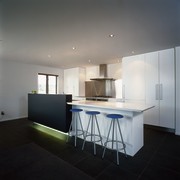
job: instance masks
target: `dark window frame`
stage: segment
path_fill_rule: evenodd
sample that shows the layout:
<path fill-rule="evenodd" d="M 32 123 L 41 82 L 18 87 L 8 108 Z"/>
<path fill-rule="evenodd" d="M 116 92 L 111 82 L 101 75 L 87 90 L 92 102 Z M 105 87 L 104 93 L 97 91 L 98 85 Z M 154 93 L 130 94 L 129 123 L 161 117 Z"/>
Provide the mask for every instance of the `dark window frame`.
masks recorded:
<path fill-rule="evenodd" d="M 38 75 L 45 75 L 46 77 L 46 94 L 49 94 L 49 78 L 47 77 L 52 76 L 56 77 L 56 90 L 55 94 L 57 94 L 57 83 L 58 75 L 52 74 L 42 73 L 38 73 Z"/>

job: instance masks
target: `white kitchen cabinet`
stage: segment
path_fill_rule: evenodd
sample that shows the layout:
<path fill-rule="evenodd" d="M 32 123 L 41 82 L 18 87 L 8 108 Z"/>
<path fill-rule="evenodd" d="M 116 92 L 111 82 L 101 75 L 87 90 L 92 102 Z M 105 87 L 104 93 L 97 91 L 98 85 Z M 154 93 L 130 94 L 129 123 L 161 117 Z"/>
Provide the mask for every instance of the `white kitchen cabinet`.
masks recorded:
<path fill-rule="evenodd" d="M 73 98 L 75 96 L 84 96 L 85 94 L 85 69 L 83 68 L 70 68 L 72 69 L 68 69 L 64 70 L 64 93 L 67 94 L 72 94 Z"/>
<path fill-rule="evenodd" d="M 159 103 L 157 91 L 158 86 L 159 82 L 159 67 L 158 69 L 159 63 L 158 56 L 158 52 L 154 52 L 150 53 L 147 53 L 145 56 L 145 72 L 146 79 L 145 88 L 145 92 L 146 96 L 145 101 L 147 104 L 151 104 L 155 106 L 154 108 L 150 109 L 144 113 L 144 123 L 147 124 L 158 126 L 159 126 Z"/>
<path fill-rule="evenodd" d="M 145 112 L 144 116 L 144 123 L 147 124 L 170 128 L 174 129 L 175 127 L 175 86 L 174 55 L 174 49 L 168 49 L 162 51 L 154 52 L 145 54 L 145 76 L 146 80 L 145 87 L 145 92 L 146 96 L 145 100 L 147 104 L 152 104 L 156 106 L 154 108 L 150 110 Z"/>
<path fill-rule="evenodd" d="M 122 65 L 123 89 L 123 97 L 125 101 L 144 102 L 151 105 L 155 105 L 155 107 L 149 110 L 144 112 L 144 123 L 146 124 L 175 129 L 175 78 L 174 55 L 174 48 L 165 50 L 149 53 L 134 56 L 124 57 L 122 61 Z"/>
<path fill-rule="evenodd" d="M 178 47 L 176 47 L 176 59 L 175 57 L 176 61 L 176 132 L 174 132 L 178 135 L 180 135 L 180 92 L 179 94 L 180 90 L 180 46 Z"/>
<path fill-rule="evenodd" d="M 122 60 L 122 75 L 123 93 L 123 99 L 126 101 L 144 101 L 145 99 L 145 67 L 144 58 L 144 54 L 140 55 L 136 55 L 134 56 L 124 57 Z"/>

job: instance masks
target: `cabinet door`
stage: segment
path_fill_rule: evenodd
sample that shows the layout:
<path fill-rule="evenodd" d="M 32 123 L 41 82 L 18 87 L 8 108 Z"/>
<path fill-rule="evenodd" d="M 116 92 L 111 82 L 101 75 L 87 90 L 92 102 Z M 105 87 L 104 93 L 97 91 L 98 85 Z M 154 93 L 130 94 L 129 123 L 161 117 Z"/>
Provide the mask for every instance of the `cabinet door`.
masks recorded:
<path fill-rule="evenodd" d="M 78 76 L 79 72 L 77 68 L 71 68 L 73 69 L 68 69 L 64 70 L 64 93 L 67 94 L 72 94 L 74 96 L 78 96 L 79 94 L 78 95 L 79 89 L 79 85 Z"/>
<path fill-rule="evenodd" d="M 164 127 L 173 128 L 174 130 L 175 126 L 175 77 L 174 72 L 175 74 L 174 67 L 174 49 L 167 49 L 169 50 L 164 50 L 159 52 L 159 66 L 160 72 L 159 70 L 160 84 L 160 126 Z"/>
<path fill-rule="evenodd" d="M 176 47 L 176 59 L 175 57 L 176 61 L 176 114 L 175 118 L 176 116 L 176 122 L 175 120 L 176 124 L 175 126 L 176 128 L 176 134 L 179 135 L 180 135 L 180 92 L 179 94 L 180 90 L 180 46 L 178 47 Z"/>
<path fill-rule="evenodd" d="M 144 55 L 135 55 L 137 56 L 124 57 L 122 60 L 122 66 L 123 92 L 123 97 L 125 100 L 136 101 L 144 101 L 145 99 L 145 84 L 144 59 Z"/>
<path fill-rule="evenodd" d="M 159 67 L 158 52 L 151 52 L 153 53 L 149 53 L 145 54 L 145 76 L 146 80 L 145 87 L 146 101 L 145 99 L 146 104 L 154 105 L 155 107 L 144 112 L 144 123 L 147 124 L 158 126 L 159 126 Z"/>
<path fill-rule="evenodd" d="M 79 68 L 79 96 L 85 96 L 85 73 L 86 73 L 84 68 Z"/>

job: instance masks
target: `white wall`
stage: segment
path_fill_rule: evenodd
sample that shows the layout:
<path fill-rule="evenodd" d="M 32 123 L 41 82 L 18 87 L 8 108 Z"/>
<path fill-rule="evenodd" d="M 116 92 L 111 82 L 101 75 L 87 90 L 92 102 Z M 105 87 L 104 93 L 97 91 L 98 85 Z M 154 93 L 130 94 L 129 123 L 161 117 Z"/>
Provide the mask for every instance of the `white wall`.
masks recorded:
<path fill-rule="evenodd" d="M 122 79 L 122 63 L 120 62 L 121 63 L 112 64 L 108 64 L 107 67 L 107 71 L 108 77 L 111 77 L 115 79 Z"/>
<path fill-rule="evenodd" d="M 0 40 L 2 40 L 2 2 L 0 0 Z"/>
<path fill-rule="evenodd" d="M 95 66 L 91 67 L 87 67 L 86 70 L 86 81 L 88 81 L 92 78 L 96 78 L 99 77 L 99 67 L 98 66 Z"/>
<path fill-rule="evenodd" d="M 59 75 L 59 92 L 61 93 L 63 90 L 63 70 L 55 68 L 46 67 L 27 64 L 14 62 L 2 61 L 1 64 L 2 65 L 0 71 L 2 85 L 1 89 L 2 89 L 1 103 L 2 101 L 3 103 L 1 106 L 1 111 L 2 109 L 5 113 L 3 120 L 16 119 L 16 118 L 27 117 L 28 110 L 27 102 L 28 104 L 27 98 L 27 94 L 31 92 L 33 90 L 37 90 L 37 74 L 40 73 L 44 73 L 55 74 Z"/>
<path fill-rule="evenodd" d="M 179 135 L 180 135 L 180 47 L 177 47 L 176 50 L 176 134 Z"/>
<path fill-rule="evenodd" d="M 0 112 L 2 108 L 2 65 L 1 54 L 0 56 Z M 0 46 L 0 48 L 1 48 L 1 47 Z M 1 117 L 1 116 L 0 115 L 0 117 Z"/>
<path fill-rule="evenodd" d="M 2 3 L 0 0 L 0 112 L 2 108 L 2 38 L 3 40 L 2 33 Z M 1 119 L 1 114 L 0 116 L 0 121 Z"/>
<path fill-rule="evenodd" d="M 1 111 L 2 102 L 1 98 L 2 100 L 2 40 L 1 42 L 2 38 L 2 3 L 0 0 L 0 109 Z"/>

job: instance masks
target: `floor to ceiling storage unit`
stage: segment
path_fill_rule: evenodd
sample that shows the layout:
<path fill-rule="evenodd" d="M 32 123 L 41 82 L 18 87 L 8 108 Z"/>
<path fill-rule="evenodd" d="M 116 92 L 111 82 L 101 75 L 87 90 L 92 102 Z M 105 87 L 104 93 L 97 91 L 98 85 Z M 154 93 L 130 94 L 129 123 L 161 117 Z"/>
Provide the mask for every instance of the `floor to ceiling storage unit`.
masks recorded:
<path fill-rule="evenodd" d="M 156 106 L 148 111 L 144 112 L 144 123 L 147 124 L 169 128 L 174 129 L 175 127 L 175 80 L 174 49 L 167 49 L 160 51 L 154 52 L 133 56 L 123 58 L 122 62 L 123 72 L 123 85 L 124 89 L 123 93 L 125 101 L 137 101 L 144 102 L 147 104 L 151 104 Z"/>

